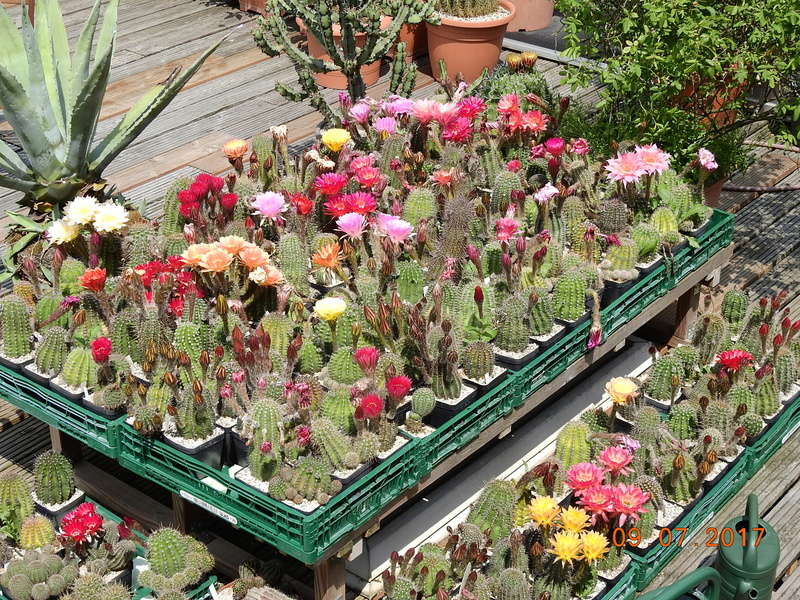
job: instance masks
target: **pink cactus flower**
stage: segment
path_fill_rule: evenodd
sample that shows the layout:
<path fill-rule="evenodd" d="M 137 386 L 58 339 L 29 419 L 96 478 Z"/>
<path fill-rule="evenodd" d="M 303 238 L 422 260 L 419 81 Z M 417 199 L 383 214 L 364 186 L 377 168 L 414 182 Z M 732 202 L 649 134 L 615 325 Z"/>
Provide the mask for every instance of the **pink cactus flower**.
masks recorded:
<path fill-rule="evenodd" d="M 626 183 L 630 183 L 638 181 L 640 177 L 646 173 L 645 168 L 639 156 L 634 152 L 629 152 L 618 154 L 616 158 L 608 160 L 606 167 L 605 167 L 608 172 L 608 178 L 614 181 L 620 181 Z"/>
<path fill-rule="evenodd" d="M 438 122 L 441 126 L 445 127 L 453 121 L 459 116 L 459 106 L 454 103 L 436 103 L 434 109 L 434 114 L 433 119 Z"/>
<path fill-rule="evenodd" d="M 475 96 L 471 96 L 462 99 L 458 104 L 460 116 L 473 119 L 481 114 L 486 108 L 486 103 L 479 97 Z"/>
<path fill-rule="evenodd" d="M 590 523 L 595 524 L 598 519 L 607 522 L 610 514 L 614 512 L 615 508 L 615 490 L 612 486 L 604 485 L 600 485 L 584 490 L 577 502 L 580 506 L 589 512 L 591 516 Z"/>
<path fill-rule="evenodd" d="M 623 526 L 627 520 L 638 521 L 642 514 L 649 511 L 642 506 L 650 499 L 650 494 L 644 491 L 637 486 L 633 485 L 620 484 L 614 487 L 613 509 L 619 516 L 619 525 Z"/>
<path fill-rule="evenodd" d="M 283 195 L 275 192 L 266 192 L 256 195 L 251 206 L 255 209 L 264 217 L 271 220 L 275 220 L 280 217 L 281 213 L 287 210 L 287 206 Z"/>
<path fill-rule="evenodd" d="M 559 195 L 559 190 L 555 186 L 550 183 L 548 183 L 544 186 L 534 194 L 534 198 L 540 205 L 544 204 L 554 197 Z"/>
<path fill-rule="evenodd" d="M 310 428 L 306 425 L 300 425 L 295 428 L 295 433 L 298 444 L 302 447 L 306 446 L 310 443 L 311 437 L 311 432 Z"/>
<path fill-rule="evenodd" d="M 554 156 L 560 156 L 564 151 L 566 147 L 566 143 L 564 139 L 559 137 L 553 137 L 555 138 L 550 138 L 543 143 L 547 152 Z"/>
<path fill-rule="evenodd" d="M 459 143 L 463 143 L 467 141 L 473 133 L 472 124 L 472 120 L 466 117 L 461 117 L 457 116 L 457 117 L 448 121 L 444 127 L 442 134 L 443 140 Z"/>
<path fill-rule="evenodd" d="M 365 154 L 353 158 L 350 163 L 350 171 L 355 173 L 364 168 L 369 167 L 374 167 L 375 163 L 375 157 L 371 154 Z"/>
<path fill-rule="evenodd" d="M 384 114 L 391 117 L 399 115 L 412 113 L 414 104 L 413 100 L 399 96 L 393 96 L 382 102 L 380 106 Z"/>
<path fill-rule="evenodd" d="M 338 218 L 336 222 L 338 228 L 349 237 L 352 239 L 359 239 L 363 233 L 366 226 L 366 220 L 364 216 L 358 213 L 350 212 L 352 213 L 347 213 Z"/>
<path fill-rule="evenodd" d="M 423 124 L 427 124 L 434 120 L 438 114 L 438 107 L 439 103 L 433 100 L 424 99 L 414 101 L 413 107 L 412 109 L 414 117 Z"/>
<path fill-rule="evenodd" d="M 382 117 L 376 120 L 373 124 L 374 129 L 382 136 L 387 136 L 395 133 L 397 128 L 397 121 L 392 117 Z"/>
<path fill-rule="evenodd" d="M 602 485 L 605 478 L 603 470 L 595 464 L 587 462 L 577 463 L 568 469 L 566 483 L 567 485 L 578 497 L 586 490 Z"/>
<path fill-rule="evenodd" d="M 506 169 L 512 172 L 517 172 L 521 169 L 522 165 L 521 161 L 517 159 L 512 159 L 506 163 Z"/>
<path fill-rule="evenodd" d="M 366 375 L 370 375 L 374 373 L 380 356 L 379 350 L 372 346 L 364 346 L 355 351 L 354 356 L 354 360 Z"/>
<path fill-rule="evenodd" d="M 360 101 L 353 105 L 348 114 L 352 119 L 361 124 L 364 124 L 368 122 L 370 111 L 370 106 L 366 103 Z"/>
<path fill-rule="evenodd" d="M 713 153 L 705 148 L 700 148 L 698 151 L 698 160 L 702 168 L 708 171 L 712 171 L 718 169 L 718 164 Z"/>
<path fill-rule="evenodd" d="M 621 475 L 626 475 L 630 472 L 627 468 L 631 463 L 633 459 L 631 452 L 627 448 L 620 446 L 609 446 L 602 450 L 597 458 L 599 462 L 603 465 L 604 470 L 609 473 L 614 477 Z"/>
<path fill-rule="evenodd" d="M 315 178 L 313 186 L 316 191 L 327 196 L 337 195 L 344 187 L 347 183 L 347 177 L 343 174 L 333 172 L 335 173 L 325 173 L 320 175 Z"/>
<path fill-rule="evenodd" d="M 654 144 L 635 147 L 635 151 L 642 164 L 643 168 L 647 174 L 660 174 L 667 170 L 670 165 L 671 155 L 661 150 Z"/>
<path fill-rule="evenodd" d="M 405 241 L 413 231 L 413 226 L 408 222 L 397 217 L 385 220 L 382 224 L 379 224 L 381 231 L 395 243 L 399 244 Z"/>
<path fill-rule="evenodd" d="M 268 441 L 263 441 L 265 442 L 262 442 L 259 449 L 262 454 L 268 454 L 272 452 L 272 447 L 273 449 L 272 443 Z"/>
<path fill-rule="evenodd" d="M 546 155 L 546 150 L 544 144 L 536 144 L 531 147 L 530 154 L 530 159 L 533 160 L 540 158 L 544 158 Z"/>
<path fill-rule="evenodd" d="M 499 241 L 506 241 L 511 239 L 519 232 L 519 224 L 516 220 L 505 217 L 499 219 L 495 222 L 496 236 Z"/>
<path fill-rule="evenodd" d="M 571 141 L 571 151 L 575 154 L 579 156 L 583 156 L 587 155 L 590 151 L 590 147 L 587 141 L 583 138 L 579 138 Z"/>
<path fill-rule="evenodd" d="M 519 97 L 515 94 L 505 94 L 499 101 L 497 107 L 498 112 L 502 115 L 507 116 L 513 113 L 519 112 L 520 108 L 520 104 Z"/>

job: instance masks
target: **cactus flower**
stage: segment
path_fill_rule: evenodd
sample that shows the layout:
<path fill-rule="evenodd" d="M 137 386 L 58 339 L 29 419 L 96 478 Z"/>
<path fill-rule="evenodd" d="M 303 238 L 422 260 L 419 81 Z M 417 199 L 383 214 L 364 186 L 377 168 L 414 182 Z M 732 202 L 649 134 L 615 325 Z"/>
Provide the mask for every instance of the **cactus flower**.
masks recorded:
<path fill-rule="evenodd" d="M 347 305 L 343 299 L 336 297 L 326 297 L 317 301 L 314 306 L 314 311 L 323 321 L 331 322 L 336 320 L 345 312 Z"/>
<path fill-rule="evenodd" d="M 554 537 L 550 539 L 550 547 L 547 551 L 555 556 L 556 561 L 560 562 L 564 565 L 571 564 L 574 560 L 578 560 L 582 558 L 582 544 L 580 536 L 574 533 L 564 532 L 557 532 Z"/>
<path fill-rule="evenodd" d="M 401 402 L 406 396 L 410 390 L 412 384 L 411 379 L 403 375 L 398 375 L 387 379 L 385 385 L 388 395 L 396 404 Z"/>
<path fill-rule="evenodd" d="M 605 389 L 615 404 L 622 405 L 629 403 L 638 391 L 638 386 L 632 379 L 624 377 L 615 377 L 605 384 Z"/>
<path fill-rule="evenodd" d="M 46 236 L 50 243 L 56 245 L 65 244 L 77 238 L 80 233 L 80 226 L 71 224 L 62 219 L 53 222 L 47 230 L 46 232 Z"/>
<path fill-rule="evenodd" d="M 638 181 L 640 177 L 646 173 L 645 167 L 640 157 L 634 152 L 620 153 L 614 158 L 608 160 L 605 168 L 608 173 L 607 176 L 610 180 L 626 183 L 630 183 Z"/>
<path fill-rule="evenodd" d="M 499 241 L 507 241 L 513 238 L 519 231 L 519 224 L 515 219 L 504 217 L 496 220 L 495 224 L 496 236 Z"/>
<path fill-rule="evenodd" d="M 583 509 L 570 506 L 566 509 L 562 510 L 559 519 L 561 527 L 566 531 L 572 533 L 579 533 L 588 527 L 590 517 L 588 513 Z"/>
<path fill-rule="evenodd" d="M 222 148 L 223 154 L 230 160 L 242 159 L 248 151 L 249 147 L 247 141 L 240 139 L 234 139 L 225 143 Z"/>
<path fill-rule="evenodd" d="M 541 205 L 546 203 L 552 198 L 556 196 L 560 193 L 558 189 L 550 183 L 548 183 L 539 190 L 534 194 L 534 199 Z"/>
<path fill-rule="evenodd" d="M 497 105 L 497 110 L 501 115 L 508 116 L 520 110 L 520 104 L 519 97 L 514 93 L 502 96 Z"/>
<path fill-rule="evenodd" d="M 663 151 L 655 144 L 648 144 L 650 145 L 636 146 L 635 152 L 642 164 L 645 173 L 650 174 L 660 174 L 669 169 L 670 165 L 671 155 Z"/>
<path fill-rule="evenodd" d="M 98 203 L 95 197 L 82 196 L 78 196 L 71 201 L 64 207 L 63 218 L 66 223 L 72 225 L 88 225 L 94 220 L 98 207 Z"/>
<path fill-rule="evenodd" d="M 318 192 L 327 196 L 337 195 L 344 187 L 347 183 L 347 177 L 340 173 L 323 173 L 315 178 L 313 185 L 313 188 Z"/>
<path fill-rule="evenodd" d="M 233 255 L 237 255 L 244 249 L 251 245 L 249 242 L 240 236 L 231 235 L 219 238 L 215 245 L 220 248 Z"/>
<path fill-rule="evenodd" d="M 95 268 L 93 269 L 87 269 L 78 279 L 79 284 L 85 289 L 97 293 L 101 292 L 104 289 L 107 275 L 106 270 L 102 268 Z"/>
<path fill-rule="evenodd" d="M 591 514 L 591 523 L 595 524 L 597 520 L 608 521 L 609 514 L 614 511 L 614 499 L 615 493 L 613 487 L 606 485 L 600 485 L 584 490 L 577 503 Z"/>
<path fill-rule="evenodd" d="M 547 496 L 538 496 L 532 500 L 528 508 L 528 517 L 540 527 L 546 527 L 554 524 L 560 513 L 560 507 L 553 497 Z"/>
<path fill-rule="evenodd" d="M 339 217 L 336 222 L 337 227 L 347 236 L 354 240 L 360 239 L 366 227 L 366 220 L 364 216 L 355 212 L 349 212 Z"/>
<path fill-rule="evenodd" d="M 583 560 L 590 564 L 592 564 L 603 558 L 608 553 L 609 547 L 608 538 L 604 535 L 596 531 L 586 531 L 581 534 L 581 540 L 583 547 Z"/>
<path fill-rule="evenodd" d="M 718 169 L 718 164 L 713 153 L 705 148 L 700 148 L 698 151 L 698 161 L 703 169 L 707 171 L 712 171 Z"/>
<path fill-rule="evenodd" d="M 266 252 L 257 246 L 252 245 L 241 248 L 238 252 L 239 258 L 246 268 L 250 270 L 253 270 L 259 267 L 266 267 L 269 261 L 269 258 Z"/>
<path fill-rule="evenodd" d="M 571 151 L 575 154 L 579 156 L 584 156 L 589 154 L 590 147 L 587 141 L 583 138 L 579 138 L 572 141 L 570 147 Z"/>
<path fill-rule="evenodd" d="M 581 495 L 584 491 L 601 485 L 604 480 L 604 473 L 602 469 L 593 463 L 583 462 L 571 466 L 567 472 L 566 484 L 577 496 Z"/>
<path fill-rule="evenodd" d="M 213 247 L 201 258 L 199 265 L 205 272 L 219 273 L 226 270 L 233 260 L 233 255 L 221 248 Z"/>
<path fill-rule="evenodd" d="M 351 118 L 358 123 L 365 124 L 369 119 L 370 111 L 370 107 L 368 103 L 364 101 L 359 101 L 351 107 L 348 113 Z"/>
<path fill-rule="evenodd" d="M 737 372 L 742 368 L 752 363 L 754 358 L 749 352 L 737 349 L 733 349 L 719 353 L 716 358 L 722 367 L 731 372 Z"/>
<path fill-rule="evenodd" d="M 405 241 L 410 236 L 413 231 L 413 225 L 405 220 L 397 218 L 392 218 L 390 219 L 386 219 L 380 226 L 381 231 L 390 239 L 395 243 L 399 244 Z"/>
<path fill-rule="evenodd" d="M 395 133 L 397 128 L 397 121 L 392 117 L 382 117 L 376 120 L 373 125 L 376 132 L 382 137 L 386 137 Z"/>
<path fill-rule="evenodd" d="M 383 400 L 378 396 L 374 394 L 369 394 L 360 399 L 359 406 L 365 418 L 374 419 L 381 415 L 383 408 Z"/>
<path fill-rule="evenodd" d="M 321 141 L 327 148 L 333 152 L 339 152 L 351 139 L 351 135 L 347 130 L 339 128 L 332 128 L 322 132 Z"/>
<path fill-rule="evenodd" d="M 630 474 L 627 468 L 631 463 L 633 459 L 631 452 L 627 448 L 619 446 L 609 446 L 602 450 L 597 458 L 603 466 L 604 470 L 612 475 L 612 477 Z"/>
<path fill-rule="evenodd" d="M 281 214 L 287 210 L 287 206 L 284 198 L 282 194 L 268 191 L 255 196 L 251 206 L 264 217 L 271 220 L 275 220 L 279 218 Z"/>
<path fill-rule="evenodd" d="M 614 489 L 614 495 L 613 502 L 614 510 L 619 516 L 619 525 L 623 526 L 628 519 L 638 521 L 641 514 L 648 512 L 643 506 L 650 498 L 650 494 L 641 490 L 638 486 L 633 485 L 619 484 Z"/>
<path fill-rule="evenodd" d="M 104 364 L 107 362 L 112 351 L 112 343 L 110 339 L 106 337 L 100 337 L 91 342 L 90 347 L 93 360 L 99 364 Z"/>
<path fill-rule="evenodd" d="M 554 156 L 560 156 L 564 151 L 566 147 L 566 143 L 564 139 L 559 137 L 554 137 L 546 140 L 544 143 L 545 150 L 550 154 Z"/>
<path fill-rule="evenodd" d="M 380 355 L 380 353 L 378 349 L 372 346 L 364 346 L 355 351 L 354 356 L 354 360 L 366 375 L 370 375 L 375 372 Z"/>

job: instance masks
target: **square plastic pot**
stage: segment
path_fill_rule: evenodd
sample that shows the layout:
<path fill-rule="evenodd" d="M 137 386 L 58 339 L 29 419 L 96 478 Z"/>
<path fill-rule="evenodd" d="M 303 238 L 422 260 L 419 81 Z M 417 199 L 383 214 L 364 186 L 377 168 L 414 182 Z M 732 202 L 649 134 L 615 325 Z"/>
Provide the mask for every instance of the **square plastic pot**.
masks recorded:
<path fill-rule="evenodd" d="M 163 436 L 163 441 L 168 445 L 215 469 L 220 469 L 225 436 L 223 431 L 197 446 L 193 447 L 185 446 L 166 435 Z"/>
<path fill-rule="evenodd" d="M 519 370 L 531 361 L 535 357 L 539 350 L 538 344 L 532 342 L 523 353 L 516 353 L 512 354 L 498 348 L 494 347 L 495 356 L 497 363 L 504 367 L 513 371 Z"/>
<path fill-rule="evenodd" d="M 623 282 L 619 282 L 611 280 L 606 280 L 604 283 L 604 292 L 601 301 L 601 308 L 605 308 L 619 298 L 635 284 L 636 280 L 635 279 Z"/>
<path fill-rule="evenodd" d="M 430 415 L 426 418 L 426 422 L 433 427 L 438 427 L 456 415 L 477 399 L 479 393 L 477 389 L 467 384 L 462 384 L 470 390 L 469 393 L 465 394 L 456 404 L 450 404 L 437 398 L 436 406 Z"/>
<path fill-rule="evenodd" d="M 36 506 L 37 512 L 49 518 L 56 528 L 60 527 L 61 521 L 64 516 L 83 502 L 85 498 L 85 493 L 77 488 L 72 497 L 62 504 L 56 506 L 52 506 L 44 504 L 39 500 L 34 492 L 32 495 Z"/>
<path fill-rule="evenodd" d="M 21 371 L 23 366 L 35 360 L 32 354 L 26 355 L 22 357 L 17 359 L 8 357 L 0 353 L 0 364 L 1 364 L 15 371 Z"/>

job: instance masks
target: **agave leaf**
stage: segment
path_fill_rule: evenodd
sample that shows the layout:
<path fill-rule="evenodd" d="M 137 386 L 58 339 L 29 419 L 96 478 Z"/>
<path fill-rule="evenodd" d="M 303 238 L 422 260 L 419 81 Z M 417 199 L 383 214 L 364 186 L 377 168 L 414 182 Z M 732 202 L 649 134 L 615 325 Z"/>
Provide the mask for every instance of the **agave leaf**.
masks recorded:
<path fill-rule="evenodd" d="M 16 152 L 6 143 L 0 139 L 0 165 L 3 169 L 12 173 L 12 175 L 22 178 L 23 176 L 27 175 L 29 168 L 22 160 Z"/>
<path fill-rule="evenodd" d="M 54 152 L 55 148 L 48 139 L 45 133 L 47 126 L 41 114 L 36 110 L 19 82 L 5 69 L 0 66 L 0 103 L 4 108 L 4 115 L 15 131 L 30 161 L 34 172 L 45 179 L 56 178 L 60 175 L 61 165 Z M 12 189 L 21 189 L 16 186 Z"/>
<path fill-rule="evenodd" d="M 28 78 L 28 68 L 24 46 L 17 27 L 10 17 L 8 13 L 4 8 L 0 8 L 0 64 L 13 74 L 16 79 L 26 85 Z"/>
<path fill-rule="evenodd" d="M 76 99 L 71 118 L 70 127 L 71 135 L 68 154 L 65 165 L 68 172 L 83 175 L 82 170 L 86 168 L 86 160 L 91 142 L 94 137 L 109 77 L 113 51 L 109 50 L 100 60 L 96 62 L 88 79 L 85 80 Z"/>
<path fill-rule="evenodd" d="M 0 173 L 0 187 L 14 190 L 26 193 L 34 189 L 37 185 L 35 181 L 21 179 L 16 177 Z"/>
<path fill-rule="evenodd" d="M 53 43 L 50 33 L 49 15 L 47 10 L 37 11 L 34 27 L 35 43 L 32 48 L 28 46 L 29 63 L 37 60 L 41 64 L 42 79 L 46 87 L 47 93 L 45 97 L 38 97 L 31 93 L 32 99 L 36 98 L 37 103 L 44 107 L 45 101 L 49 97 L 54 121 L 58 128 L 63 139 L 67 139 L 67 114 L 60 81 Z M 23 11 L 23 24 L 27 19 Z M 31 72 L 32 80 L 36 75 Z"/>
<path fill-rule="evenodd" d="M 67 102 L 65 113 L 65 119 L 71 111 L 72 87 L 72 69 L 70 49 L 66 29 L 60 7 L 60 0 L 37 0 L 38 9 L 37 13 L 41 15 L 41 9 L 46 8 L 50 35 L 51 39 L 56 67 L 56 73 Z M 44 7 L 40 6 L 44 2 Z"/>
<path fill-rule="evenodd" d="M 72 82 L 73 102 L 80 93 L 84 81 L 89 77 L 91 62 L 91 52 L 100 12 L 100 0 L 95 0 L 93 7 L 88 19 L 83 28 L 77 42 L 73 58 L 73 78 Z"/>
<path fill-rule="evenodd" d="M 95 60 L 102 56 L 113 46 L 116 35 L 118 8 L 118 0 L 111 0 L 107 6 L 103 17 L 103 21 L 99 37 L 97 41 L 95 52 Z"/>
<path fill-rule="evenodd" d="M 39 223 L 25 216 L 10 211 L 6 213 L 7 217 L 13 221 L 25 230 L 40 233 L 46 231 L 47 227 L 47 223 Z"/>
<path fill-rule="evenodd" d="M 177 76 L 173 77 L 166 86 L 157 86 L 156 90 L 152 90 L 145 96 L 152 101 L 146 102 L 143 97 L 128 112 L 107 137 L 90 154 L 90 172 L 97 176 L 101 174 L 104 168 L 142 132 L 158 115 L 180 91 L 187 82 L 200 68 L 208 56 L 215 51 L 227 37 L 226 35 L 208 49 L 187 69 Z M 159 92 L 152 96 L 153 91 Z"/>

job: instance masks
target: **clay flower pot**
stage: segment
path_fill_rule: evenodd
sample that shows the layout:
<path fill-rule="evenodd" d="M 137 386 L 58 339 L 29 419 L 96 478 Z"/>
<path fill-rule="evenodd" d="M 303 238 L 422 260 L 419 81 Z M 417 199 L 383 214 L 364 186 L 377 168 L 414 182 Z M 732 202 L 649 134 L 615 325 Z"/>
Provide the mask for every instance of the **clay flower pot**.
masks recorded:
<path fill-rule="evenodd" d="M 258 13 L 266 17 L 266 0 L 239 0 L 239 9 L 243 11 L 254 12 Z"/>
<path fill-rule="evenodd" d="M 500 6 L 508 12 L 505 16 L 492 20 L 467 20 L 441 15 L 441 25 L 427 25 L 430 62 L 437 76 L 439 71 L 438 66 L 440 60 L 444 60 L 449 78 L 460 72 L 466 82 L 471 82 L 478 78 L 484 68 L 494 68 L 499 58 L 503 38 L 509 22 L 514 18 L 515 6 L 510 0 L 500 0 Z"/>
<path fill-rule="evenodd" d="M 723 186 L 727 180 L 727 177 L 723 177 L 714 183 L 704 186 L 704 197 L 706 205 L 712 207 L 718 207 L 720 203 L 720 199 Z"/>
<path fill-rule="evenodd" d="M 508 31 L 533 31 L 547 28 L 551 25 L 554 13 L 554 0 L 513 0 L 516 11 L 514 16 L 508 26 Z"/>
<path fill-rule="evenodd" d="M 301 32 L 306 35 L 308 44 L 308 52 L 312 57 L 325 61 L 329 61 L 330 57 L 316 37 L 309 32 L 302 19 L 296 17 L 296 22 Z M 340 70 L 327 73 L 313 73 L 316 82 L 323 87 L 342 90 L 347 88 L 347 80 Z M 361 67 L 360 72 L 366 86 L 373 85 L 379 80 L 381 61 L 377 60 Z M 332 34 L 337 45 L 341 44 L 341 28 L 335 22 L 332 26 Z M 356 44 L 359 48 L 364 46 L 366 39 L 366 33 L 356 33 Z M 391 22 L 391 17 L 381 17 L 381 28 L 386 29 Z"/>
<path fill-rule="evenodd" d="M 406 42 L 406 59 L 409 63 L 412 59 L 428 54 L 427 41 L 426 22 L 416 24 L 404 24 L 401 28 L 399 34 L 398 42 Z M 394 55 L 394 49 L 391 54 Z"/>

